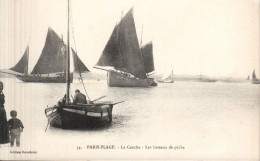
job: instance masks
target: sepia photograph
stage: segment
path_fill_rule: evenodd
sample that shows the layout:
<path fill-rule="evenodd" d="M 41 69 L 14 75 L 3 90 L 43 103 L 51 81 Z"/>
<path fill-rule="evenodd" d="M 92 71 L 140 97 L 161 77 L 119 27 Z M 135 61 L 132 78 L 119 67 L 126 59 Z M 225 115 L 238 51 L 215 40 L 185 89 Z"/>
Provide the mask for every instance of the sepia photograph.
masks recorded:
<path fill-rule="evenodd" d="M 260 118 L 260 4 L 260 0 L 108 0 L 0 0 L 0 160 L 245 160 L 258 161 L 260 157 Z"/>

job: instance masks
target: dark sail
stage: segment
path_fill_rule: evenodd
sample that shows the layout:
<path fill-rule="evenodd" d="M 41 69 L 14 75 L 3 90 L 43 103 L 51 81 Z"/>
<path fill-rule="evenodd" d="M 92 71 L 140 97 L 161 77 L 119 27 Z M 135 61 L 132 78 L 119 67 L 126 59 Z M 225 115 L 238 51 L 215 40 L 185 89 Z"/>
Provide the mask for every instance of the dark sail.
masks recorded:
<path fill-rule="evenodd" d="M 154 66 L 153 51 L 153 47 L 152 42 L 149 43 L 141 47 L 141 52 L 143 60 L 145 67 L 146 74 L 147 73 L 149 73 L 154 71 L 155 70 Z"/>
<path fill-rule="evenodd" d="M 72 49 L 73 60 L 74 64 L 74 71 L 77 72 L 89 72 L 88 68 L 84 65 L 84 64 L 79 58 L 74 50 Z"/>
<path fill-rule="evenodd" d="M 61 38 L 50 28 L 49 28 L 45 43 L 45 45 L 43 49 L 40 57 L 31 74 L 44 74 L 60 72 L 64 72 L 65 70 L 66 49 L 66 46 Z"/>
<path fill-rule="evenodd" d="M 25 51 L 22 57 L 19 61 L 14 67 L 10 68 L 10 70 L 14 70 L 13 71 L 25 74 L 28 74 L 28 67 L 29 51 L 29 47 L 27 46 Z"/>
<path fill-rule="evenodd" d="M 139 78 L 145 79 L 146 77 L 147 79 L 144 64 L 142 60 L 137 37 L 134 20 L 133 15 L 133 9 L 131 9 L 114 29 L 110 38 L 97 64 L 95 65 L 100 66 L 112 66 L 116 69 L 130 73 Z"/>
<path fill-rule="evenodd" d="M 133 9 L 131 9 L 125 16 L 119 24 L 119 33 L 118 37 L 119 51 L 121 55 L 122 62 L 124 66 L 124 67 L 120 69 L 124 70 L 132 74 L 137 77 L 144 79 L 147 78 L 146 75 L 144 64 L 142 60 L 138 41 L 135 26 L 133 15 Z"/>
<path fill-rule="evenodd" d="M 119 52 L 118 43 L 118 25 L 116 25 L 108 41 L 98 62 L 96 65 L 99 66 L 112 66 L 116 68 L 118 68 L 123 65 L 121 65 L 121 61 Z"/>

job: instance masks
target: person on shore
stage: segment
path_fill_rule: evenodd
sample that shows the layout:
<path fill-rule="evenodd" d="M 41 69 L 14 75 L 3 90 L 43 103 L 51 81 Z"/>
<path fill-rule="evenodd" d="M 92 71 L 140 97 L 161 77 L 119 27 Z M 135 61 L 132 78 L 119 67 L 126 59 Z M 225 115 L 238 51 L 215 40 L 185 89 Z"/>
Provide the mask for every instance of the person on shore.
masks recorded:
<path fill-rule="evenodd" d="M 75 89 L 74 103 L 75 104 L 79 103 L 84 104 L 86 104 L 87 103 L 86 98 L 87 97 L 83 94 L 77 89 L 76 91 Z"/>
<path fill-rule="evenodd" d="M 13 109 L 10 113 L 10 114 L 12 118 L 9 120 L 8 121 L 9 128 L 10 132 L 11 141 L 10 143 L 12 148 L 14 146 L 14 142 L 16 139 L 16 146 L 19 147 L 20 145 L 20 135 L 22 131 L 23 133 L 23 129 L 24 127 L 21 121 L 19 120 L 21 119 L 16 118 L 17 116 L 17 112 L 14 110 Z"/>
<path fill-rule="evenodd" d="M 9 143 L 8 127 L 6 113 L 4 106 L 5 101 L 5 97 L 3 93 L 3 87 L 4 87 L 2 82 L 0 80 L 0 145 L 3 144 Z"/>

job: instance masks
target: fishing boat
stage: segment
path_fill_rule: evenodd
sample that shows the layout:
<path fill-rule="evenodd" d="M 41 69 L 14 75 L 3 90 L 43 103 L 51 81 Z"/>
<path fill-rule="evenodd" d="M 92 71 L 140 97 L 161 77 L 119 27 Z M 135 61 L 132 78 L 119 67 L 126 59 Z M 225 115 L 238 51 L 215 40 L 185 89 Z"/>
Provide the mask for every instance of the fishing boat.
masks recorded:
<path fill-rule="evenodd" d="M 174 83 L 174 78 L 173 71 L 172 69 L 170 75 L 167 75 L 169 76 L 158 81 L 160 83 Z"/>
<path fill-rule="evenodd" d="M 252 74 L 252 84 L 260 84 L 260 80 L 258 79 L 257 78 L 255 74 L 255 69 Z"/>
<path fill-rule="evenodd" d="M 249 74 L 246 80 L 250 80 L 250 76 Z"/>
<path fill-rule="evenodd" d="M 199 82 L 204 82 L 213 83 L 217 81 L 214 77 L 214 79 L 209 78 L 204 76 L 204 77 L 201 75 L 198 76 L 200 77 L 195 80 Z"/>
<path fill-rule="evenodd" d="M 57 105 L 52 106 L 45 109 L 45 114 L 48 119 L 48 125 L 61 128 L 65 129 L 68 128 L 79 128 L 86 127 L 94 125 L 94 127 L 97 123 L 104 122 L 110 124 L 112 121 L 112 114 L 113 106 L 121 102 L 114 103 L 111 101 L 98 101 L 105 96 L 99 98 L 92 101 L 88 98 L 87 103 L 81 104 L 83 103 L 78 103 L 71 101 L 70 96 L 70 78 L 71 80 L 70 74 L 70 22 L 69 24 L 70 18 L 70 9 L 69 0 L 68 1 L 68 31 L 66 57 L 66 85 L 67 83 L 66 90 L 66 95 L 59 101 Z M 85 90 L 85 87 L 81 75 L 80 68 L 79 73 L 83 86 Z M 88 97 L 87 93 L 86 94 Z"/>
<path fill-rule="evenodd" d="M 113 87 L 144 87 L 155 86 L 157 85 L 156 81 L 152 78 L 148 78 L 150 72 L 154 71 L 153 53 L 152 42 L 140 48 L 138 41 L 133 15 L 133 7 L 121 20 L 115 27 L 106 45 L 100 58 L 97 63 L 94 67 L 95 68 L 107 71 L 107 82 L 108 86 Z M 107 69 L 108 66 L 111 69 Z"/>
<path fill-rule="evenodd" d="M 23 56 L 15 66 L 9 69 L 13 72 L 4 72 L 15 75 L 18 79 L 24 82 L 31 82 L 54 83 L 65 83 L 66 81 L 66 72 L 64 63 L 66 58 L 66 46 L 61 38 L 56 34 L 54 30 L 49 27 L 44 47 L 38 61 L 29 75 L 28 72 L 29 50 L 29 46 L 27 46 Z M 86 67 L 77 55 L 73 49 L 72 51 L 74 63 L 74 72 L 78 72 L 80 66 L 81 71 L 84 72 L 89 72 L 88 68 Z M 72 83 L 73 79 L 73 73 L 70 73 L 70 80 Z"/>

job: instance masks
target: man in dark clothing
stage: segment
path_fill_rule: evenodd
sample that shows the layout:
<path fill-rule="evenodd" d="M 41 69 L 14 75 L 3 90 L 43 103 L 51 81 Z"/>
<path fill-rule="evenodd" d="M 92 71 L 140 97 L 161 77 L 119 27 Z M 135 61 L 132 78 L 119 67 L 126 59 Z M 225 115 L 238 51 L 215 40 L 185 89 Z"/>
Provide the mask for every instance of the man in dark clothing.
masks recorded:
<path fill-rule="evenodd" d="M 6 112 L 4 108 L 5 98 L 5 97 L 2 91 L 3 91 L 3 84 L 0 80 L 0 144 L 4 144 L 9 143 L 8 127 L 7 122 Z"/>
<path fill-rule="evenodd" d="M 3 84 L 0 80 L 0 106 L 3 107 L 5 102 L 5 97 L 2 91 L 3 91 Z"/>
<path fill-rule="evenodd" d="M 86 104 L 87 103 L 86 98 L 86 96 L 84 94 L 80 93 L 81 92 L 77 89 L 76 91 L 75 89 L 74 103 L 77 104 L 77 103 Z"/>
<path fill-rule="evenodd" d="M 19 148 L 20 144 L 20 135 L 22 131 L 23 133 L 23 129 L 24 127 L 21 121 L 17 118 L 16 119 L 17 115 L 17 112 L 13 110 L 13 111 L 10 112 L 11 117 L 12 117 L 8 122 L 10 132 L 11 140 L 11 146 L 15 145 L 14 144 L 14 140 L 16 140 L 16 146 L 18 146 Z"/>

